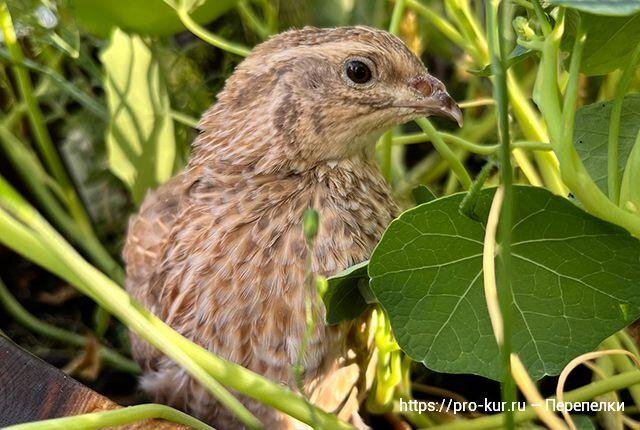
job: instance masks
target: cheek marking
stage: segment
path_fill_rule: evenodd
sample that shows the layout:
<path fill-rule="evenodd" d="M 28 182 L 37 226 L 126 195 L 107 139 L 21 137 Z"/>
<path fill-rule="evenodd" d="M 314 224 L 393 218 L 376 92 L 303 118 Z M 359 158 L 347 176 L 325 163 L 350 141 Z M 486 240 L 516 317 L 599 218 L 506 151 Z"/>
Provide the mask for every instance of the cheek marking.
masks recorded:
<path fill-rule="evenodd" d="M 272 121 L 275 128 L 284 139 L 287 144 L 291 145 L 295 143 L 296 135 L 295 131 L 297 126 L 298 119 L 301 113 L 302 112 L 298 103 L 293 96 L 291 87 L 289 84 L 285 84 L 283 88 L 284 95 L 273 115 Z"/>

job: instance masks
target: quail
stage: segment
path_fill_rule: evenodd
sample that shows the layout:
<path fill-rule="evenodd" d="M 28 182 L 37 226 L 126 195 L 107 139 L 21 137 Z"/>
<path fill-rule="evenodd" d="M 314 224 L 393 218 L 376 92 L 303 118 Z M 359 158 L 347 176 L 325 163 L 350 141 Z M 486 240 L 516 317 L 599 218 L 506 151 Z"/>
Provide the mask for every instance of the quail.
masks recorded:
<path fill-rule="evenodd" d="M 146 197 L 137 215 L 131 218 L 124 253 L 127 271 L 127 292 L 178 332 L 213 352 L 297 391 L 294 368 L 305 333 L 305 284 L 307 248 L 301 222 L 304 211 L 312 207 L 319 213 L 320 227 L 312 249 L 312 273 L 327 277 L 367 258 L 386 227 L 399 210 L 375 162 L 375 143 L 385 130 L 421 116 L 437 115 L 461 122 L 461 112 L 440 81 L 429 74 L 421 61 L 397 37 L 378 29 L 360 26 L 332 28 L 306 28 L 279 33 L 256 47 L 227 80 L 214 105 L 202 117 L 187 168 Z M 314 295 L 315 323 L 302 358 L 304 395 L 320 407 L 350 420 L 357 420 L 357 401 L 351 401 L 357 377 L 345 372 L 350 325 L 327 326 L 324 322 L 324 306 Z M 182 368 L 141 339 L 132 336 L 132 354 L 143 370 L 141 386 L 154 401 L 170 404 L 225 430 L 243 427 Z M 241 401 L 269 429 L 295 429 L 296 420 L 240 394 Z"/>

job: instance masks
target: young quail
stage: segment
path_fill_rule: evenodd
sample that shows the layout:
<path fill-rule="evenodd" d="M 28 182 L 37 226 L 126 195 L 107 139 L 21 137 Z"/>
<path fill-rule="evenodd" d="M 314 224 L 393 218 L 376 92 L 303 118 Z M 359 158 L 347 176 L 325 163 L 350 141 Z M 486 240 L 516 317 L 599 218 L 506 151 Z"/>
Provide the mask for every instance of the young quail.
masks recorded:
<path fill-rule="evenodd" d="M 214 105 L 202 117 L 191 160 L 185 170 L 147 196 L 137 215 L 131 220 L 124 255 L 127 265 L 127 290 L 137 300 L 180 333 L 213 352 L 296 390 L 293 367 L 305 332 L 305 242 L 301 222 L 303 212 L 310 207 L 320 212 L 320 226 L 313 250 L 313 273 L 328 276 L 368 258 L 384 229 L 399 211 L 373 157 L 375 142 L 386 129 L 422 116 L 439 115 L 461 122 L 461 112 L 440 81 L 428 74 L 424 65 L 397 37 L 377 29 L 360 26 L 324 29 L 307 27 L 278 34 L 256 47 L 227 80 Z M 357 380 L 341 372 L 348 343 L 347 325 L 325 326 L 322 303 L 314 303 L 319 313 L 303 359 L 305 394 L 320 407 L 357 420 L 357 402 L 347 401 Z M 133 355 L 145 372 L 140 383 L 154 400 L 177 407 L 223 429 L 241 428 L 240 424 L 179 366 L 151 346 L 133 336 Z M 295 428 L 295 420 L 242 395 L 241 400 L 269 429 Z"/>

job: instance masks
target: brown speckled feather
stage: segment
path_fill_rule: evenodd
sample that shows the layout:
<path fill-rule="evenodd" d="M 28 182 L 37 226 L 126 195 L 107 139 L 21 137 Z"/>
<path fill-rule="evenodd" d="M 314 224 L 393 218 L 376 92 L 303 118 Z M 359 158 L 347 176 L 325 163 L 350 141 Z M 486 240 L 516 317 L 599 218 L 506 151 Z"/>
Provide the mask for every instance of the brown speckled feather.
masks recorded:
<path fill-rule="evenodd" d="M 306 249 L 301 226 L 302 213 L 310 206 L 320 213 L 320 227 L 313 251 L 313 273 L 328 276 L 367 258 L 384 230 L 398 210 L 375 163 L 372 150 L 377 137 L 387 128 L 432 111 L 399 102 L 421 102 L 434 110 L 440 83 L 427 75 L 422 63 L 396 38 L 385 32 L 364 27 L 333 29 L 305 29 L 283 33 L 258 46 L 228 80 L 215 105 L 203 116 L 189 167 L 148 196 L 130 224 L 124 255 L 127 265 L 127 290 L 141 303 L 183 335 L 218 354 L 296 390 L 292 371 L 305 330 L 305 271 Z M 317 322 L 304 358 L 305 391 L 313 402 L 350 420 L 356 417 L 358 404 L 355 388 L 362 371 L 354 362 L 353 325 L 324 326 L 322 303 L 317 303 Z M 171 404 L 226 430 L 240 425 L 177 365 L 134 335 L 133 354 L 144 370 L 141 385 L 155 401 Z M 365 57 L 374 65 L 375 84 L 369 88 L 350 86 L 342 72 L 346 60 Z M 294 420 L 243 396 L 246 406 L 270 429 L 294 428 Z M 415 78 L 423 79 L 433 79 L 433 95 L 415 87 Z"/>

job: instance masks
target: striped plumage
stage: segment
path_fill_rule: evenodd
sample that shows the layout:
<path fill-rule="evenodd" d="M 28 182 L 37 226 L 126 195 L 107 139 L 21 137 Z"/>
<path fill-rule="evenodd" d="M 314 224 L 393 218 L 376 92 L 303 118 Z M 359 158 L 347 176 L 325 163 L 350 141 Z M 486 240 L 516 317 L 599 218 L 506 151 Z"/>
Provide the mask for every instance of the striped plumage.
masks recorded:
<path fill-rule="evenodd" d="M 202 116 L 192 158 L 185 170 L 148 196 L 131 222 L 124 252 L 127 268 L 127 290 L 147 308 L 185 336 L 224 357 L 296 389 L 292 370 L 305 329 L 304 302 L 306 248 L 301 225 L 303 211 L 310 206 L 320 213 L 320 227 L 313 251 L 313 273 L 328 276 L 367 258 L 387 225 L 399 211 L 374 161 L 374 142 L 386 128 L 426 114 L 441 114 L 459 120 L 461 113 L 445 92 L 441 83 L 428 75 L 422 63 L 394 35 L 364 26 L 330 29 L 305 28 L 277 35 L 255 48 L 228 79 L 215 104 Z M 356 350 L 348 333 L 354 325 L 324 326 L 322 303 L 317 303 L 317 321 L 304 360 L 305 391 L 315 403 L 328 410 L 339 411 L 345 419 L 357 419 L 359 369 L 346 350 Z M 224 429 L 240 427 L 187 373 L 152 347 L 133 336 L 133 354 L 145 372 L 141 384 L 155 401 L 171 404 Z M 245 397 L 244 403 L 269 429 L 294 428 L 293 420 Z M 374 68 L 372 85 L 354 85 L 344 73 L 345 61 L 360 59 Z"/>

